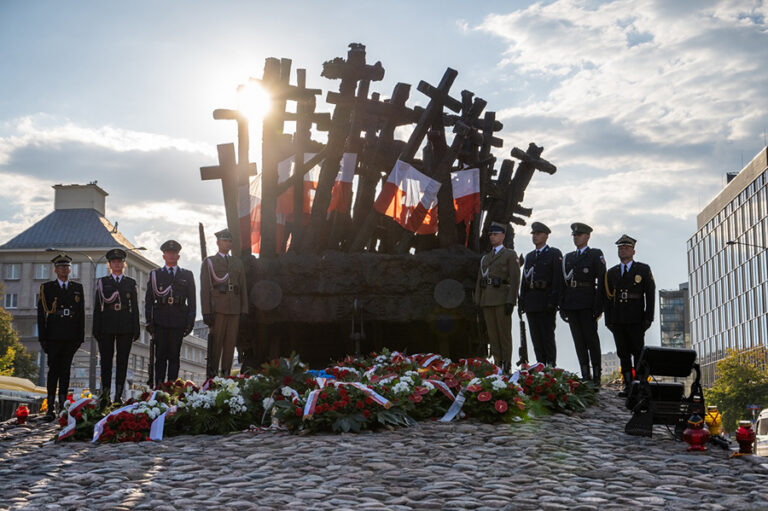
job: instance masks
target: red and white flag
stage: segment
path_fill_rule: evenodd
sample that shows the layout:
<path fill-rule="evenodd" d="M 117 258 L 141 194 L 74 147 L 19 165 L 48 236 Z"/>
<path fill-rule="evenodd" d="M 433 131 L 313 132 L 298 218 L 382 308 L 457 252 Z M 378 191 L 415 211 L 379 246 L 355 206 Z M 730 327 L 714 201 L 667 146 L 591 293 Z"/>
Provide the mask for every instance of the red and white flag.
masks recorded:
<path fill-rule="evenodd" d="M 238 206 L 241 223 L 241 229 L 245 225 L 244 217 L 247 211 L 250 216 L 250 224 L 251 230 L 250 234 L 251 250 L 252 254 L 258 254 L 260 250 L 261 214 L 261 202 L 262 194 L 261 190 L 262 174 L 260 173 L 251 180 L 249 190 L 249 200 L 245 201 L 240 198 Z M 248 239 L 247 235 L 244 239 Z"/>
<path fill-rule="evenodd" d="M 402 226 L 407 229 L 418 234 L 433 234 L 437 232 L 437 193 L 440 187 L 440 183 L 422 173 L 408 163 L 398 160 L 390 174 L 374 204 L 375 209 L 380 213 L 392 218 Z"/>
<path fill-rule="evenodd" d="M 328 212 L 337 211 L 344 213 L 348 213 L 352 202 L 353 188 L 353 182 L 357 161 L 357 153 L 344 153 L 340 165 L 340 169 L 331 192 L 331 199 Z"/>
<path fill-rule="evenodd" d="M 480 184 L 479 168 L 472 168 L 451 173 L 452 190 L 457 223 L 464 221 L 468 225 L 475 215 L 481 211 Z"/>

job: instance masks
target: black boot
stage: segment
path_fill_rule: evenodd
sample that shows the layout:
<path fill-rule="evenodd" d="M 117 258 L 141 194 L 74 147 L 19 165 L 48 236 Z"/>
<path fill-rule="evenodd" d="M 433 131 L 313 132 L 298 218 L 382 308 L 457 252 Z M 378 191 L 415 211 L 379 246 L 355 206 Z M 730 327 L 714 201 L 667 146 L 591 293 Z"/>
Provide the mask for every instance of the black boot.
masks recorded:
<path fill-rule="evenodd" d="M 582 381 L 590 381 L 591 379 L 591 375 L 590 368 L 589 364 L 585 364 L 580 366 L 582 377 Z"/>
<path fill-rule="evenodd" d="M 58 412 L 60 413 L 64 410 L 68 408 L 67 404 L 67 394 L 59 395 Z"/>
<path fill-rule="evenodd" d="M 45 422 L 52 422 L 55 418 L 55 411 L 54 413 L 55 399 L 53 395 L 49 395 L 47 399 L 48 406 L 47 411 L 45 415 L 42 420 Z"/>
<path fill-rule="evenodd" d="M 598 389 L 599 390 L 601 386 L 601 375 L 599 372 L 595 372 L 593 378 L 593 382 L 597 390 Z"/>
<path fill-rule="evenodd" d="M 122 403 L 122 396 L 124 389 L 124 385 L 116 385 L 115 390 L 115 394 L 113 402 L 118 403 Z"/>
<path fill-rule="evenodd" d="M 632 377 L 631 372 L 627 371 L 622 373 L 623 377 L 624 383 L 623 389 L 618 393 L 618 397 L 626 398 L 629 394 L 630 384 L 631 386 Z"/>

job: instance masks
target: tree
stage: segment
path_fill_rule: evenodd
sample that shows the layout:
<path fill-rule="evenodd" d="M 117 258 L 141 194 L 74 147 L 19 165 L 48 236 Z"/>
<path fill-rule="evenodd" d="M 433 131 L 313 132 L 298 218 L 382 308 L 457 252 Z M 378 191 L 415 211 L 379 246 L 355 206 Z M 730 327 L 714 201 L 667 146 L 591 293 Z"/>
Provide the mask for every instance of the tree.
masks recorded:
<path fill-rule="evenodd" d="M 712 387 L 705 390 L 705 401 L 709 404 L 717 405 L 723 417 L 723 426 L 726 431 L 735 431 L 739 420 L 752 418 L 747 406 L 751 404 L 757 404 L 763 406 L 768 406 L 768 370 L 765 365 L 765 347 L 760 347 L 759 353 L 733 350 L 729 350 L 727 356 L 716 364 L 716 378 Z"/>
<path fill-rule="evenodd" d="M 12 326 L 12 315 L 5 310 L 4 308 L 0 307 L 0 375 L 7 375 L 33 379 L 39 374 L 39 369 L 31 355 L 21 344 L 18 339 L 18 334 Z"/>

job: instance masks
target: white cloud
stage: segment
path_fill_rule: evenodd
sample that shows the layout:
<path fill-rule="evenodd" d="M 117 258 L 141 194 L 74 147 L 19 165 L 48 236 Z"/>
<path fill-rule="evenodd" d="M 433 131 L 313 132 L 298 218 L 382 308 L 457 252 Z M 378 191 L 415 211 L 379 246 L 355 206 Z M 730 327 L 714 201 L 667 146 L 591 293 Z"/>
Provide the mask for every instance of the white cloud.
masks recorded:
<path fill-rule="evenodd" d="M 35 147 L 54 146 L 75 142 L 119 152 L 136 151 L 145 152 L 172 149 L 184 152 L 197 153 L 211 157 L 216 157 L 216 149 L 209 144 L 157 134 L 122 129 L 109 126 L 94 128 L 81 126 L 68 120 L 59 120 L 43 114 L 36 114 L 19 118 L 6 122 L 4 128 L 12 134 L 0 138 L 0 165 L 6 164 L 15 150 L 31 146 Z"/>

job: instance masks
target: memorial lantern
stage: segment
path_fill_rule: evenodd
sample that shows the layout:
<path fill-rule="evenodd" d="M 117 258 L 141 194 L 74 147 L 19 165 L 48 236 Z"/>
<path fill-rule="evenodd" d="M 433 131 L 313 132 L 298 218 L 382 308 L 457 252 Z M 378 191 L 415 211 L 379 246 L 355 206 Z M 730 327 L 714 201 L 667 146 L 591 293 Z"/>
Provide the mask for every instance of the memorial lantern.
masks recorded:
<path fill-rule="evenodd" d="M 710 431 L 704 428 L 704 420 L 698 414 L 694 413 L 688 420 L 688 427 L 683 432 L 683 440 L 689 444 L 688 451 L 706 451 L 707 449 L 705 445 L 709 440 L 711 435 Z"/>
<path fill-rule="evenodd" d="M 710 432 L 713 436 L 722 434 L 722 416 L 718 410 L 717 405 L 711 405 L 707 407 L 707 412 L 705 416 L 705 422 Z"/>
<path fill-rule="evenodd" d="M 736 439 L 739 445 L 739 451 L 733 454 L 739 456 L 753 454 L 753 444 L 755 440 L 755 433 L 750 420 L 741 420 L 739 423 L 739 427 L 736 432 Z"/>
<path fill-rule="evenodd" d="M 17 420 L 17 424 L 21 425 L 25 424 L 29 413 L 28 407 L 24 404 L 21 404 L 17 409 L 15 415 Z"/>

